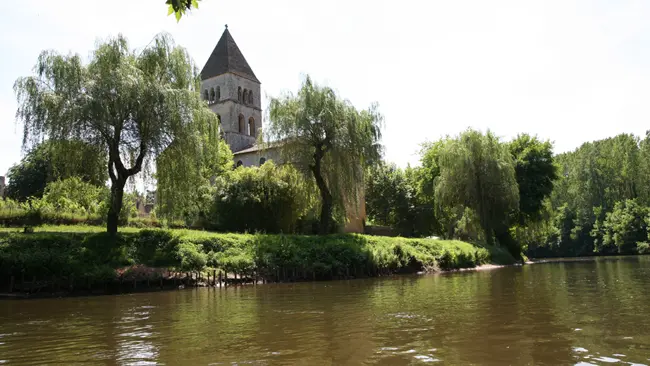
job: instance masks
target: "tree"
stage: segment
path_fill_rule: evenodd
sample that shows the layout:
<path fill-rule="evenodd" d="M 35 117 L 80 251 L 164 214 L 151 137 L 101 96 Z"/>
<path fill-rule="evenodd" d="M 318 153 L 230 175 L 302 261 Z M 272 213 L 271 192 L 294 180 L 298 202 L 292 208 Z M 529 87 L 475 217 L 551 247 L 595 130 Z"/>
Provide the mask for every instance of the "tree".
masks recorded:
<path fill-rule="evenodd" d="M 648 130 L 640 141 L 639 144 L 639 154 L 638 161 L 639 165 L 638 170 L 637 183 L 639 202 L 645 205 L 650 205 L 650 130 Z"/>
<path fill-rule="evenodd" d="M 424 143 L 421 147 L 420 152 L 420 158 L 421 166 L 416 172 L 415 177 L 418 183 L 418 192 L 417 196 L 422 208 L 426 211 L 429 218 L 429 228 L 428 232 L 434 232 L 445 237 L 451 238 L 453 236 L 456 220 L 452 218 L 452 211 L 460 211 L 449 207 L 442 209 L 436 205 L 435 198 L 435 184 L 440 174 L 440 169 L 439 160 L 441 151 L 448 139 L 444 138 L 437 141 Z"/>
<path fill-rule="evenodd" d="M 200 97 L 198 70 L 184 49 L 175 45 L 168 35 L 158 35 L 148 46 L 138 52 L 130 50 L 126 39 L 119 35 L 98 45 L 87 65 L 83 64 L 80 55 L 62 55 L 52 51 L 45 51 L 40 54 L 35 69 L 35 75 L 19 78 L 14 85 L 19 107 L 16 115 L 24 124 L 23 145 L 29 147 L 44 137 L 57 141 L 76 139 L 103 149 L 108 157 L 107 169 L 111 183 L 111 195 L 107 219 L 107 232 L 116 234 L 126 180 L 143 171 L 150 175 L 155 158 L 172 146 L 170 153 L 188 169 L 200 169 L 206 151 L 219 146 L 217 117 Z M 175 172 L 176 179 L 184 179 L 187 172 Z"/>
<path fill-rule="evenodd" d="M 613 211 L 606 214 L 604 221 L 598 220 L 595 224 L 591 234 L 595 238 L 594 243 L 594 251 L 604 253 L 635 254 L 637 247 L 637 243 L 646 241 L 648 237 L 648 227 L 646 218 L 650 210 L 646 207 L 640 205 L 633 199 L 620 201 L 615 204 Z"/>
<path fill-rule="evenodd" d="M 10 167 L 8 174 L 9 182 L 7 188 L 7 196 L 16 200 L 23 201 L 31 197 L 39 198 L 43 195 L 46 185 L 51 182 L 72 177 L 78 177 L 83 181 L 96 186 L 104 186 L 107 180 L 106 163 L 106 155 L 103 150 L 78 140 L 60 141 L 47 140 L 37 145 L 27 153 L 20 163 Z"/>
<path fill-rule="evenodd" d="M 436 184 L 435 191 L 436 200 L 441 207 L 453 207 L 459 205 L 472 209 L 478 218 L 488 244 L 493 244 L 494 235 L 515 257 L 520 257 L 519 248 L 508 233 L 509 224 L 508 220 L 512 212 L 516 212 L 519 204 L 519 196 L 512 156 L 506 144 L 500 142 L 498 138 L 488 131 L 485 135 L 477 131 L 470 129 L 454 139 L 447 140 L 441 149 L 439 158 L 440 174 Z"/>
<path fill-rule="evenodd" d="M 180 21 L 181 17 L 188 11 L 193 7 L 198 10 L 198 2 L 202 0 L 167 0 L 165 2 L 168 6 L 168 15 L 175 14 L 177 22 Z"/>
<path fill-rule="evenodd" d="M 272 98 L 270 104 L 270 124 L 267 135 L 270 140 L 281 141 L 279 148 L 282 157 L 303 170 L 306 175 L 313 177 L 320 193 L 321 199 L 320 234 L 328 233 L 332 225 L 332 215 L 335 204 L 342 208 L 348 203 L 359 199 L 360 187 L 363 187 L 363 173 L 366 166 L 379 160 L 381 153 L 381 146 L 379 142 L 381 135 L 380 126 L 382 118 L 375 103 L 369 109 L 359 112 L 349 102 L 341 100 L 331 88 L 318 86 L 308 76 L 297 95 L 288 94 L 279 98 Z"/>
<path fill-rule="evenodd" d="M 366 208 L 368 218 L 381 225 L 391 226 L 398 233 L 403 236 L 425 236 L 431 233 L 433 217 L 431 208 L 422 203 L 418 191 L 418 183 L 417 176 L 419 172 L 411 167 L 403 170 L 394 165 L 382 162 L 369 168 L 365 176 L 366 186 L 365 190 Z"/>
<path fill-rule="evenodd" d="M 557 167 L 554 163 L 552 148 L 552 144 L 548 141 L 543 142 L 538 139 L 527 134 L 520 134 L 508 145 L 514 161 L 515 167 L 515 173 L 519 191 L 519 223 L 523 224 L 526 222 L 535 222 L 539 220 L 544 200 L 550 196 L 553 190 L 554 181 L 558 178 L 557 173 Z"/>

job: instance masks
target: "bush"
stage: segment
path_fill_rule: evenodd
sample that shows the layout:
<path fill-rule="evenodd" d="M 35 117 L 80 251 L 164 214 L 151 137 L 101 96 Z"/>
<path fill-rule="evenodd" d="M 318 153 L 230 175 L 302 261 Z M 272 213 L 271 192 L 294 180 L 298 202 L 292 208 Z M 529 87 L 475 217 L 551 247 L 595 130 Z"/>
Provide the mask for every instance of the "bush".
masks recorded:
<path fill-rule="evenodd" d="M 108 202 L 110 195 L 108 188 L 93 185 L 84 181 L 77 177 L 73 177 L 52 182 L 47 185 L 42 198 L 30 198 L 21 203 L 10 199 L 0 200 L 0 226 L 14 227 L 19 226 L 36 226 L 44 224 L 61 225 L 103 225 L 108 211 Z M 161 225 L 155 220 L 133 220 L 137 214 L 136 205 L 136 199 L 134 194 L 126 193 L 124 197 L 123 207 L 120 216 L 120 225 L 128 225 L 132 219 L 134 224 L 138 227 L 157 227 Z"/>
<path fill-rule="evenodd" d="M 209 226 L 219 231 L 236 232 L 244 232 L 291 233 L 296 231 L 299 219 L 305 216 L 313 205 L 313 189 L 293 166 L 276 167 L 270 160 L 260 167 L 240 167 L 218 180 L 214 207 Z"/>
<path fill-rule="evenodd" d="M 99 215 L 103 209 L 102 206 L 106 201 L 104 197 L 109 193 L 107 187 L 99 187 L 83 181 L 77 177 L 72 177 L 66 179 L 52 182 L 47 185 L 42 200 L 43 208 L 60 212 L 64 212 L 89 216 L 94 215 Z"/>

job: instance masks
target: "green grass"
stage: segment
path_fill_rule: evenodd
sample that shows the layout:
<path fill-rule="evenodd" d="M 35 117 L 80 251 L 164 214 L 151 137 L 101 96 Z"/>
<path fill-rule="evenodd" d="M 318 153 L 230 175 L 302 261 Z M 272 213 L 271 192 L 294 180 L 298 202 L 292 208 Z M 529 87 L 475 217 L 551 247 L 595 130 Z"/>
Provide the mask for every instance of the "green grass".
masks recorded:
<path fill-rule="evenodd" d="M 196 230 L 178 229 L 173 230 L 122 228 L 116 237 L 108 236 L 100 226 L 37 226 L 34 233 L 24 234 L 15 229 L 0 229 L 0 284 L 11 276 L 25 276 L 29 278 L 67 278 L 82 279 L 89 284 L 117 280 L 117 269 L 138 265 L 188 272 L 222 271 L 248 276 L 259 276 L 271 281 L 329 279 L 372 276 L 402 273 L 470 268 L 483 264 L 509 264 L 515 261 L 504 249 L 483 247 L 452 240 L 414 239 L 348 234 L 321 236 L 216 233 Z"/>
<path fill-rule="evenodd" d="M 72 225 L 44 225 L 40 226 L 34 227 L 34 232 L 65 233 L 100 233 L 106 231 L 106 227 L 100 226 Z M 23 233 L 23 227 L 0 227 L 0 233 Z M 140 228 L 130 227 L 120 227 L 118 232 L 128 232 L 132 233 L 140 231 Z"/>

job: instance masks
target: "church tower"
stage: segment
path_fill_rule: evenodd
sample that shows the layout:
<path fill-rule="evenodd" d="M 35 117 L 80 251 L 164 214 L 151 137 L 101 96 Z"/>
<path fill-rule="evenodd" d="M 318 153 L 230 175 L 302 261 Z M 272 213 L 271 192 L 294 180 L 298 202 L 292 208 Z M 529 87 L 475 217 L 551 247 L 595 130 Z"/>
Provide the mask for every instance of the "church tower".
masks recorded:
<path fill-rule="evenodd" d="M 201 87 L 203 98 L 208 101 L 211 110 L 219 116 L 223 135 L 225 140 L 229 145 L 233 153 L 252 147 L 262 126 L 261 103 L 261 84 L 250 67 L 231 35 L 226 24 L 225 30 L 211 54 L 201 72 Z"/>

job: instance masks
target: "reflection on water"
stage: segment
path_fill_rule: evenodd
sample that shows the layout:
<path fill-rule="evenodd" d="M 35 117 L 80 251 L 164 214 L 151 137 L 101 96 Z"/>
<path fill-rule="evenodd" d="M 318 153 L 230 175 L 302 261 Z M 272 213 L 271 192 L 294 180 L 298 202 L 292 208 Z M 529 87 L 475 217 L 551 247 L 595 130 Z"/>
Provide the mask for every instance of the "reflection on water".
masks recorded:
<path fill-rule="evenodd" d="M 0 362 L 9 364 L 78 363 L 135 365 L 158 364 L 268 364 L 343 365 L 366 364 L 389 365 L 423 364 L 496 365 L 510 364 L 561 365 L 650 365 L 650 292 L 646 283 L 650 277 L 650 257 L 627 257 L 560 263 L 556 262 L 470 273 L 332 282 L 271 285 L 241 288 L 188 290 L 150 294 L 22 301 L 0 301 Z"/>

